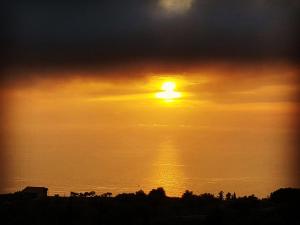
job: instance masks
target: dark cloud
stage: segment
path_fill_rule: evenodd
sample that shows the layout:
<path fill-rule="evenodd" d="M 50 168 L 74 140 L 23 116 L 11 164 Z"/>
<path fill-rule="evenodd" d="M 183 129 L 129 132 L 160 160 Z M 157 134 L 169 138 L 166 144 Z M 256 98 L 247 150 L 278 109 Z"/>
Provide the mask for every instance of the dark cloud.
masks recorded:
<path fill-rule="evenodd" d="M 285 0 L 238 1 L 234 0 L 225 1 L 209 0 L 194 0 L 192 7 L 185 13 L 172 15 L 160 8 L 157 0 L 133 0 L 121 1 L 115 0 L 103 1 L 34 1 L 10 1 L 2 6 L 4 20 L 2 37 L 4 45 L 6 64 L 44 65 L 49 66 L 64 65 L 71 66 L 116 64 L 121 63 L 150 60 L 159 61 L 186 61 L 214 59 L 244 60 L 279 59 L 298 60 L 297 44 L 299 21 L 299 1 Z"/>
<path fill-rule="evenodd" d="M 46 1 L 22 1 L 12 0 L 1 5 L 1 55 L 0 69 L 6 69 L 0 82 L 5 85 L 16 82 L 30 82 L 34 76 L 43 77 L 59 77 L 63 79 L 75 74 L 113 77 L 124 79 L 140 76 L 146 72 L 188 72 L 189 68 L 209 63 L 228 61 L 239 64 L 244 63 L 270 62 L 283 61 L 294 64 L 298 64 L 298 43 L 299 35 L 298 31 L 300 10 L 298 1 L 290 0 L 259 0 L 245 1 L 229 0 L 225 1 L 211 0 L 194 0 L 191 8 L 184 13 L 173 13 L 163 10 L 160 6 L 158 0 L 132 0 L 122 1 L 118 0 L 86 1 Z"/>

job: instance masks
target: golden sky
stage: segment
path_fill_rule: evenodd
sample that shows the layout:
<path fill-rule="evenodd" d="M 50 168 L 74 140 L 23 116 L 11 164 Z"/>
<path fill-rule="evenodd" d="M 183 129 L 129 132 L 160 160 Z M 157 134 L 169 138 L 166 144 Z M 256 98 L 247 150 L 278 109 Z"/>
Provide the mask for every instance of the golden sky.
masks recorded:
<path fill-rule="evenodd" d="M 71 191 L 85 191 L 95 190 L 99 192 L 111 191 L 117 193 L 124 191 L 148 190 L 157 186 L 164 186 L 170 195 L 180 195 L 185 189 L 190 189 L 197 193 L 208 192 L 216 193 L 220 190 L 236 192 L 241 195 L 254 193 L 263 197 L 278 187 L 295 185 L 291 167 L 293 160 L 293 143 L 296 132 L 292 125 L 295 113 L 299 110 L 297 67 L 282 63 L 267 65 L 219 64 L 212 65 L 201 65 L 170 69 L 166 68 L 146 69 L 126 68 L 122 70 L 97 72 L 91 71 L 67 71 L 28 72 L 28 80 L 18 81 L 9 85 L 3 89 L 3 95 L 6 96 L 7 158 L 9 166 L 9 176 L 6 190 L 14 191 L 26 185 L 41 185 L 50 187 L 50 193 L 63 193 L 67 194 Z M 163 82 L 172 82 L 177 86 L 173 89 L 181 96 L 170 101 L 157 97 L 157 93 L 162 92 Z"/>

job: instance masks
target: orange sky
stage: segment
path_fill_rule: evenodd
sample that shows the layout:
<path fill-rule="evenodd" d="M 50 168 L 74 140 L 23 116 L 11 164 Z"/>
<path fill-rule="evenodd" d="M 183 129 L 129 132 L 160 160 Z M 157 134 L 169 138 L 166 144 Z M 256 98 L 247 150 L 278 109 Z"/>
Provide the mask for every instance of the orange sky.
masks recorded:
<path fill-rule="evenodd" d="M 217 65 L 192 66 L 187 69 L 150 69 L 138 70 L 128 68 L 121 72 L 107 72 L 75 71 L 61 79 L 58 71 L 40 73 L 30 72 L 30 79 L 7 86 L 3 91 L 6 97 L 7 131 L 7 158 L 9 166 L 8 182 L 4 190 L 15 191 L 27 185 L 38 185 L 49 186 L 51 194 L 94 190 L 98 192 L 110 191 L 116 193 L 141 189 L 148 190 L 157 186 L 164 186 L 170 195 L 179 195 L 186 189 L 190 189 L 197 193 L 225 191 L 235 191 L 239 194 L 256 194 L 263 197 L 278 187 L 295 185 L 291 170 L 293 159 L 293 142 L 296 132 L 292 126 L 295 113 L 298 109 L 298 95 L 297 68 L 292 65 L 283 64 L 271 65 L 250 65 L 216 64 Z M 160 90 L 162 82 L 169 80 L 174 81 L 177 85 L 176 90 L 182 94 L 182 98 L 169 102 L 154 97 Z"/>

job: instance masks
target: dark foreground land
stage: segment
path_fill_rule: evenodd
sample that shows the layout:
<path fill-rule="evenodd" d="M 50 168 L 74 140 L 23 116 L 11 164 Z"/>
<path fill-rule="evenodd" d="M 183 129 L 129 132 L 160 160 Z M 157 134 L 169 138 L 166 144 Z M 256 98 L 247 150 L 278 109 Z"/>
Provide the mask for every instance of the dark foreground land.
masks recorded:
<path fill-rule="evenodd" d="M 94 192 L 78 193 L 72 193 L 71 197 L 61 197 L 57 196 L 49 197 L 39 197 L 31 195 L 27 195 L 21 192 L 12 194 L 0 195 L 0 224 L 5 225 L 9 225 L 13 224 L 20 225 L 24 224 L 37 225 L 54 225 L 58 224 L 67 225 L 88 225 L 92 224 L 105 225 L 115 224 L 164 225 L 178 224 L 182 225 L 199 224 L 233 224 L 253 225 L 264 224 L 280 225 L 283 224 L 300 224 L 300 189 L 294 189 L 290 188 L 280 189 L 270 194 L 269 198 L 263 199 L 258 199 L 254 195 L 242 197 L 237 197 L 233 194 L 220 192 L 218 196 L 210 194 L 195 195 L 187 190 L 181 198 L 167 197 L 163 189 L 160 188 L 152 190 L 148 195 L 142 191 L 128 194 L 121 194 L 111 198 L 110 192 L 97 197 Z"/>

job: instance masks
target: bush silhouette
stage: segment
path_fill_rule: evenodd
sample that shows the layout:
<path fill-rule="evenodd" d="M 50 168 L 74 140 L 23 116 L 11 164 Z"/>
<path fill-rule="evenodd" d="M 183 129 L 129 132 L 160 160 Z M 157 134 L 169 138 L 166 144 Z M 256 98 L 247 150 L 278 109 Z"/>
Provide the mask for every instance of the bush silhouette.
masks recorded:
<path fill-rule="evenodd" d="M 296 202 L 296 200 L 299 204 L 300 200 L 300 191 L 299 189 L 289 188 L 282 188 L 275 191 L 270 194 L 270 199 L 276 202 Z"/>

